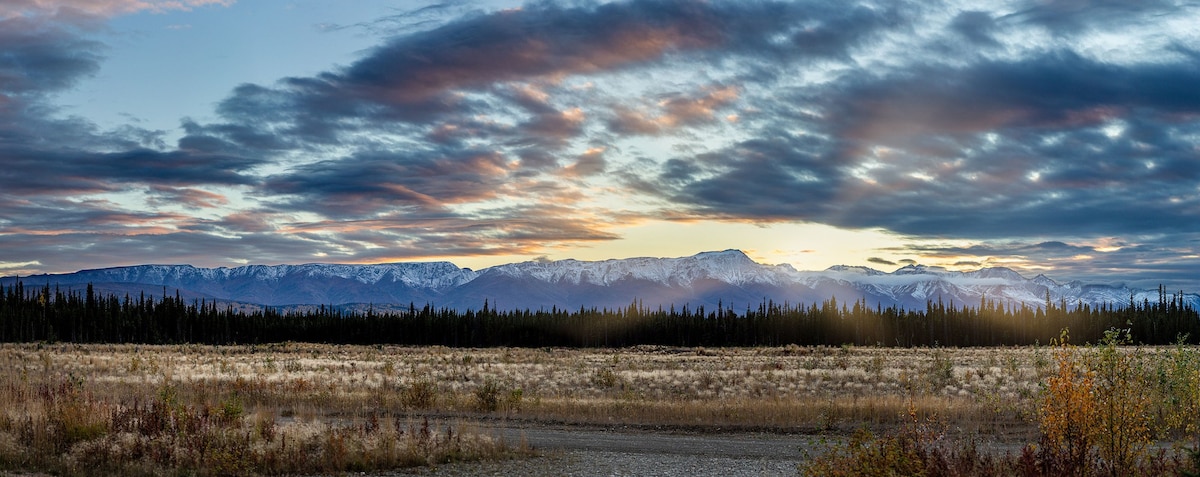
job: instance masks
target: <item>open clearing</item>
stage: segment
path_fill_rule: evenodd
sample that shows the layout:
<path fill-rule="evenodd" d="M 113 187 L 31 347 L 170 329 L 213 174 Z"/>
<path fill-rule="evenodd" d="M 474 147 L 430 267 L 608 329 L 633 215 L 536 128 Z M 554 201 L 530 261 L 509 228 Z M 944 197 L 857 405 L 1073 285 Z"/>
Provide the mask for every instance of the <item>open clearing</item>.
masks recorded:
<path fill-rule="evenodd" d="M 1041 383 L 1056 371 L 1052 348 L 897 349 L 865 347 L 695 348 L 641 347 L 621 349 L 455 349 L 439 347 L 347 346 L 288 343 L 256 346 L 3 345 L 0 349 L 0 387 L 10 403 L 66 383 L 86 396 L 88 406 L 128 406 L 169 396 L 177 406 L 225 415 L 237 426 L 281 433 L 304 431 L 310 438 L 332 430 L 388 428 L 396 436 L 417 434 L 469 436 L 473 445 L 409 461 L 405 465 L 435 465 L 414 471 L 439 475 L 523 473 L 529 475 L 635 475 L 646 469 L 678 469 L 681 474 L 790 475 L 808 452 L 821 453 L 828 440 L 839 441 L 857 428 L 884 430 L 899 427 L 915 415 L 938 424 L 945 435 L 979 438 L 984 446 L 1006 451 L 1036 439 L 1035 413 Z M 0 432 L 0 452 L 17 453 L 14 426 L 44 405 L 8 406 Z M 497 441 L 519 450 L 531 445 L 541 456 L 530 458 L 492 451 Z M 482 463 L 442 463 L 465 458 L 490 460 Z"/>
<path fill-rule="evenodd" d="M 1054 370 L 1050 348 L 905 349 L 846 347 L 723 348 L 719 349 L 648 347 L 621 349 L 455 349 L 439 347 L 339 346 L 289 343 L 263 346 L 7 345 L 0 349 L 0 361 L 7 379 L 22 380 L 68 377 L 86 382 L 98 397 L 118 400 L 143 391 L 151 395 L 163 384 L 174 384 L 182 397 L 220 401 L 234 392 L 249 415 L 262 410 L 302 420 L 320 417 L 351 418 L 375 411 L 403 411 L 415 414 L 468 417 L 481 416 L 540 422 L 724 431 L 735 430 L 810 433 L 902 422 L 911 406 L 969 432 L 1008 433 L 1024 429 L 1041 381 Z"/>

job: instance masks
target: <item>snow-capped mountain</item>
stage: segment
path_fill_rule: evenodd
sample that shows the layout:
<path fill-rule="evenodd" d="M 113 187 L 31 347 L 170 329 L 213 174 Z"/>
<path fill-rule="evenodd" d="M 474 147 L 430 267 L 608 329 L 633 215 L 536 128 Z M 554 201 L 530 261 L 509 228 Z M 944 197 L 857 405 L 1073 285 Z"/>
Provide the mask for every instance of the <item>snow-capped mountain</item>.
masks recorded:
<path fill-rule="evenodd" d="M 1158 302 L 1158 291 L 1069 282 L 1061 284 L 1041 274 L 1029 280 L 1008 268 L 989 268 L 966 272 L 916 265 L 906 266 L 889 273 L 866 267 L 837 266 L 821 271 L 798 271 L 787 265 L 761 265 L 736 249 L 676 258 L 638 258 L 597 261 L 534 261 L 501 265 L 475 271 L 444 262 L 365 265 L 320 264 L 199 268 L 187 265 L 141 265 L 20 278 L 29 286 L 48 284 L 78 289 L 89 283 L 102 292 L 135 293 L 140 290 L 150 294 L 179 291 L 182 296 L 271 306 L 376 304 L 384 308 L 430 304 L 461 309 L 480 308 L 487 299 L 495 309 L 624 307 L 636 301 L 643 307 L 724 306 L 740 312 L 769 300 L 780 303 L 818 303 L 835 296 L 842 304 L 865 299 L 866 304 L 921 309 L 929 302 L 975 306 L 986 300 L 1011 305 L 1043 306 L 1048 296 L 1053 303 L 1126 306 L 1130 300 Z M 1200 309 L 1200 295 L 1190 294 L 1184 299 Z M 5 286 L 18 280 L 10 276 L 0 280 Z"/>
<path fill-rule="evenodd" d="M 718 252 L 704 252 L 690 257 L 672 258 L 646 258 L 616 259 L 594 262 L 571 260 L 544 262 L 527 262 L 490 267 L 484 273 L 493 273 L 515 278 L 530 278 L 552 283 L 585 284 L 607 286 L 625 280 L 643 280 L 670 286 L 690 287 L 698 280 L 713 279 L 735 286 L 758 283 L 784 284 L 790 282 L 795 270 L 787 265 L 770 266 L 756 263 L 738 249 Z"/>
<path fill-rule="evenodd" d="M 148 294 L 159 294 L 162 287 L 180 291 L 184 297 L 214 299 L 275 306 L 299 304 L 400 303 L 436 301 L 443 292 L 465 284 L 477 277 L 478 273 L 447 262 L 427 262 L 365 265 L 325 264 L 284 265 L 255 265 L 232 268 L 199 268 L 188 265 L 145 265 L 80 271 L 70 274 L 23 277 L 25 284 L 48 284 L 64 286 L 92 284 L 101 291 L 128 292 L 139 284 Z M 15 278 L 4 278 L 0 283 L 11 283 Z"/>

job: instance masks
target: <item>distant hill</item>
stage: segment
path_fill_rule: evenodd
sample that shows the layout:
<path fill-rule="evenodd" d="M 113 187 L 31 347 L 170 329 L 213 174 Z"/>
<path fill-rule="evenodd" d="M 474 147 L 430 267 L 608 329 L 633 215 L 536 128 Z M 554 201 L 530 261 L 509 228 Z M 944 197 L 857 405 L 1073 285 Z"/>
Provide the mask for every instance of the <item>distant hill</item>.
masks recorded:
<path fill-rule="evenodd" d="M 929 301 L 975 306 L 985 299 L 1009 305 L 1043 306 L 1048 295 L 1056 305 L 1065 301 L 1069 308 L 1081 303 L 1127 305 L 1129 300 L 1158 302 L 1158 291 L 1070 282 L 1060 284 L 1043 275 L 1027 278 L 1008 268 L 987 268 L 966 273 L 912 264 L 889 273 L 865 267 L 836 266 L 822 271 L 798 271 L 787 265 L 761 265 L 736 249 L 676 258 L 637 258 L 596 261 L 561 260 L 514 263 L 473 271 L 445 261 L 367 265 L 319 264 L 199 268 L 188 265 L 144 265 L 80 271 L 76 273 L 19 277 L 28 286 L 51 285 L 79 289 L 89 283 L 103 293 L 162 295 L 179 293 L 183 299 L 213 301 L 243 307 L 266 306 L 290 308 L 321 304 L 359 310 L 372 306 L 381 311 L 407 308 L 409 304 L 479 310 L 486 301 L 495 309 L 539 309 L 620 308 L 637 301 L 645 308 L 703 306 L 712 310 L 719 304 L 740 312 L 764 302 L 817 303 L 834 298 L 845 304 L 864 299 L 869 307 L 895 305 L 908 309 L 923 309 Z M 1185 301 L 1200 309 L 1200 295 L 1188 294 Z M 0 278 L 0 285 L 14 284 L 16 277 Z"/>

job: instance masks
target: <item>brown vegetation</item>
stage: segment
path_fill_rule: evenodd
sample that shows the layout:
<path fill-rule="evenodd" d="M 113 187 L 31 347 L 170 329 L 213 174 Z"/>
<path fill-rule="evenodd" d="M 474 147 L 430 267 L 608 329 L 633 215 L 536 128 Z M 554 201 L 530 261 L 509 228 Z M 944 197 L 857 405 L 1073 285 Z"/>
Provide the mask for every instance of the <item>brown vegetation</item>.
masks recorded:
<path fill-rule="evenodd" d="M 1055 371 L 1046 377 L 1044 389 L 1037 398 L 1037 422 L 1040 436 L 1036 445 L 1026 445 L 1019 454 L 980 454 L 974 440 L 946 439 L 943 433 L 930 430 L 937 419 L 921 420 L 915 410 L 909 412 L 911 419 L 902 429 L 876 437 L 865 431 L 856 434 L 849 442 L 814 460 L 803 467 L 802 474 L 828 476 L 853 475 L 940 475 L 1052 476 L 1197 475 L 1200 471 L 1200 442 L 1196 430 L 1200 369 L 1195 348 L 1180 346 L 1170 349 L 1148 349 L 1127 347 L 1128 335 L 1114 329 L 1098 346 L 1081 348 L 1070 345 L 1066 331 L 1054 345 Z"/>
<path fill-rule="evenodd" d="M 253 352 L 186 347 L 147 349 L 130 346 L 27 346 L 0 347 L 0 402 L 0 470 L 41 470 L 66 475 L 197 475 L 304 474 L 398 468 L 436 464 L 454 460 L 503 457 L 520 452 L 479 431 L 472 423 L 407 415 L 402 410 L 362 404 L 356 399 L 340 400 L 354 391 L 340 383 L 326 386 L 300 379 L 287 382 L 268 382 L 268 370 L 275 366 L 271 358 L 258 362 L 263 371 L 240 374 Z M 213 356 L 214 375 L 190 373 L 204 356 Z"/>
<path fill-rule="evenodd" d="M 977 466 L 959 476 L 997 469 L 1000 475 L 1063 475 L 1053 468 L 1085 469 L 1078 475 L 1099 475 L 1121 468 L 1186 468 L 1182 453 L 1159 454 L 1163 442 L 1182 442 L 1195 437 L 1200 423 L 1200 361 L 1195 347 L 1133 348 L 1114 335 L 1100 347 L 943 348 L 893 349 L 867 347 L 697 348 L 642 347 L 619 349 L 455 349 L 439 347 L 341 346 L 288 343 L 261 346 L 1 345 L 0 358 L 0 469 L 46 470 L 64 474 L 159 474 L 171 469 L 203 474 L 320 472 L 393 468 L 454 460 L 508 456 L 514 453 L 470 422 L 501 419 L 573 424 L 684 428 L 710 431 L 750 429 L 857 436 L 807 470 L 860 468 L 839 459 L 896 470 L 891 464 Z M 1017 448 L 1026 441 L 1040 443 L 1010 457 L 975 449 L 976 438 Z M 1020 464 L 1043 473 L 1016 474 Z"/>

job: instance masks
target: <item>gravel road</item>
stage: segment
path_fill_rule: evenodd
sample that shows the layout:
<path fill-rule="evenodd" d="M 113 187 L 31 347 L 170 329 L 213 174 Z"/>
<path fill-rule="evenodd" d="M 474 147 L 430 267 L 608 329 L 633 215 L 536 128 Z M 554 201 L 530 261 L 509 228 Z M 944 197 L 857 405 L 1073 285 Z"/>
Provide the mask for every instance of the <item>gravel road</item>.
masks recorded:
<path fill-rule="evenodd" d="M 542 455 L 534 458 L 482 463 L 454 463 L 434 469 L 415 469 L 406 475 L 453 476 L 506 476 L 517 475 L 525 477 L 562 476 L 796 476 L 798 464 L 805 459 L 805 451 L 818 452 L 828 446 L 819 437 L 765 434 L 682 434 L 623 429 L 605 430 L 529 426 L 525 427 L 495 427 L 484 429 L 512 444 L 519 442 L 522 437 Z"/>

